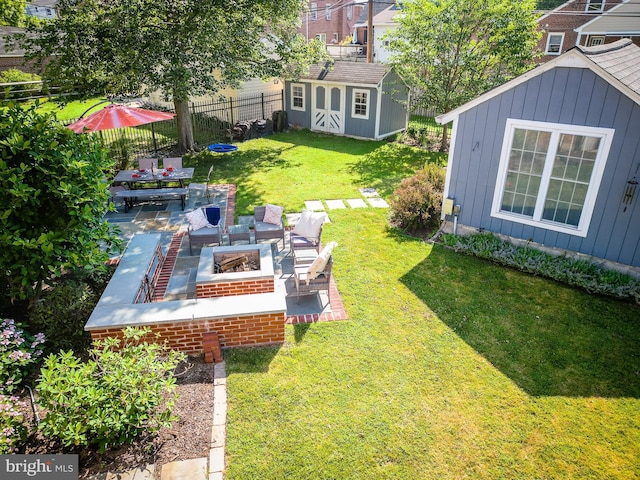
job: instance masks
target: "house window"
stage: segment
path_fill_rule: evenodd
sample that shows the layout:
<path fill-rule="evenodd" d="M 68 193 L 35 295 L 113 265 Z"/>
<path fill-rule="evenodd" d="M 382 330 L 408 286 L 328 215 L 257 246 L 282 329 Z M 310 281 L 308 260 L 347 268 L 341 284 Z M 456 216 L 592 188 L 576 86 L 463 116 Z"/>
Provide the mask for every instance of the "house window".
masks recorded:
<path fill-rule="evenodd" d="M 508 119 L 506 127 L 500 164 L 493 201 L 492 216 L 503 219 L 560 232 L 585 237 L 588 229 L 614 132 L 610 129 Z"/>
<path fill-rule="evenodd" d="M 353 17 L 353 7 L 352 5 L 348 5 L 346 8 L 346 15 L 348 20 L 351 20 Z"/>
<path fill-rule="evenodd" d="M 291 110 L 305 111 L 305 89 L 303 84 L 291 83 Z"/>
<path fill-rule="evenodd" d="M 338 32 L 334 32 L 332 36 L 332 43 L 338 43 L 339 39 L 339 34 Z"/>
<path fill-rule="evenodd" d="M 603 45 L 604 43 L 605 37 L 603 36 L 590 36 L 588 42 L 588 46 L 594 46 Z"/>
<path fill-rule="evenodd" d="M 310 17 L 312 21 L 318 20 L 317 19 L 317 12 L 318 8 L 317 7 L 317 3 L 313 2 L 314 3 L 311 3 L 310 13 Z"/>
<path fill-rule="evenodd" d="M 548 35 L 546 49 L 544 54 L 551 55 L 560 55 L 564 36 L 564 33 L 549 33 Z"/>
<path fill-rule="evenodd" d="M 316 34 L 315 37 L 316 39 L 321 41 L 324 44 L 326 44 L 326 33 L 318 33 L 320 34 Z"/>
<path fill-rule="evenodd" d="M 353 117 L 364 119 L 369 119 L 369 97 L 370 99 L 369 91 L 367 90 L 354 89 L 353 93 L 352 116 Z"/>
<path fill-rule="evenodd" d="M 331 20 L 331 4 L 326 4 L 325 8 L 325 12 L 326 20 Z"/>
<path fill-rule="evenodd" d="M 586 5 L 585 11 L 590 12 L 602 12 L 604 8 L 605 0 L 598 0 L 600 1 L 587 0 Z"/>

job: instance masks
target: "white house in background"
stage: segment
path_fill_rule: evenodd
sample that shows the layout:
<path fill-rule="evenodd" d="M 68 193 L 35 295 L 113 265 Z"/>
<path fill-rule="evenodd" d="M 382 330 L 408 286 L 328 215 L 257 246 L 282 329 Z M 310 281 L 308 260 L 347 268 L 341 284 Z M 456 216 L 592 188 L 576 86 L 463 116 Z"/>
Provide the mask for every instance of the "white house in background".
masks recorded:
<path fill-rule="evenodd" d="M 374 35 L 373 39 L 374 61 L 378 63 L 386 63 L 388 60 L 391 54 L 388 49 L 389 41 L 383 38 L 386 34 L 397 29 L 399 25 L 395 16 L 401 13 L 401 8 L 396 5 L 392 5 L 373 17 L 372 22 Z"/>
<path fill-rule="evenodd" d="M 28 3 L 26 7 L 26 15 L 35 17 L 43 19 L 52 19 L 56 18 L 57 0 L 35 0 L 35 1 Z"/>

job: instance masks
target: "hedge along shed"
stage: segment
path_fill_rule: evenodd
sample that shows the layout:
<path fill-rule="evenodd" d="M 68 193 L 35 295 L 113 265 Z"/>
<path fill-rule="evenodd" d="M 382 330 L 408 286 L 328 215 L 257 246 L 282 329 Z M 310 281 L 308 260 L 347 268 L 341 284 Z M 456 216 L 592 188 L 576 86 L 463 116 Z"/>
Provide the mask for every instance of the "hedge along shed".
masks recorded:
<path fill-rule="evenodd" d="M 447 217 L 457 220 L 461 232 L 485 230 L 566 253 L 571 252 L 612 262 L 622 269 L 640 271 L 640 259 L 640 209 L 636 187 L 640 177 L 640 49 L 627 38 L 610 44 L 593 47 L 578 47 L 482 95 L 460 107 L 435 119 L 442 124 L 454 121 L 445 187 L 445 210 L 452 205 L 460 205 L 459 215 Z"/>
<path fill-rule="evenodd" d="M 380 64 L 373 64 L 350 62 L 336 62 L 333 64 L 315 65 L 311 67 L 308 74 L 295 81 L 287 81 L 285 85 L 285 100 L 289 124 L 295 125 L 312 130 L 361 138 L 381 139 L 405 129 L 407 124 L 407 115 L 406 106 L 409 96 L 409 89 L 391 67 Z"/>

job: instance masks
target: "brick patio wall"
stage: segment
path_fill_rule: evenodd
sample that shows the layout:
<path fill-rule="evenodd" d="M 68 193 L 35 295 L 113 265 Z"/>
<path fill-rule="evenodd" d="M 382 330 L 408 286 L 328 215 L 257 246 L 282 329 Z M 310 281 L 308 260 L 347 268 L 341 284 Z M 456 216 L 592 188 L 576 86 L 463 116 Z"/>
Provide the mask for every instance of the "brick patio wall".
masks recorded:
<path fill-rule="evenodd" d="M 225 296 L 230 296 L 274 292 L 274 279 L 271 277 L 258 279 L 226 282 L 218 282 L 207 284 L 198 284 L 196 287 L 196 294 L 197 298 L 209 298 Z"/>
<path fill-rule="evenodd" d="M 222 348 L 245 346 L 260 346 L 284 343 L 284 327 L 285 317 L 283 313 L 266 313 L 260 314 L 194 321 L 173 322 L 154 324 L 145 323 L 145 327 L 151 328 L 151 334 L 146 339 L 147 341 L 161 343 L 165 342 L 169 348 L 181 351 L 190 355 L 198 355 L 204 353 L 203 342 L 203 333 L 208 332 L 217 332 Z M 109 337 L 115 337 L 122 338 L 122 329 L 118 327 L 91 330 L 92 340 L 99 340 Z M 159 337 L 154 336 L 159 333 Z"/>

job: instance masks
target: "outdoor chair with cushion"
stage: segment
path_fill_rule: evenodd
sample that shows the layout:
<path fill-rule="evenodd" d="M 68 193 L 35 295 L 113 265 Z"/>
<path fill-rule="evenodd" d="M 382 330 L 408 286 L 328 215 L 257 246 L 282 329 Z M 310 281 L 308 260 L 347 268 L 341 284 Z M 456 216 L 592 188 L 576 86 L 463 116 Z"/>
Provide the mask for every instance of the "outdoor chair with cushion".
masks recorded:
<path fill-rule="evenodd" d="M 285 246 L 285 234 L 284 225 L 282 217 L 283 212 L 283 208 L 275 205 L 268 204 L 265 206 L 258 206 L 254 207 L 254 232 L 256 243 L 260 240 L 268 240 L 277 239 L 278 243 L 283 240 L 283 250 Z"/>
<path fill-rule="evenodd" d="M 192 249 L 194 245 L 208 245 L 214 243 L 220 245 L 222 241 L 222 229 L 219 224 L 221 217 L 220 208 L 216 207 L 204 207 L 193 210 L 185 215 L 189 223 L 188 231 L 190 254 L 193 255 Z"/>
<path fill-rule="evenodd" d="M 315 212 L 304 210 L 298 221 L 291 232 L 290 237 L 290 246 L 295 257 L 295 251 L 305 249 L 315 249 L 316 253 L 320 251 L 322 230 L 324 221 L 327 215 L 323 212 Z"/>
<path fill-rule="evenodd" d="M 303 295 L 315 294 L 321 291 L 327 291 L 328 301 L 329 305 L 331 301 L 330 296 L 330 288 L 332 265 L 333 265 L 332 252 L 337 243 L 335 242 L 329 242 L 316 258 L 313 263 L 294 267 L 294 278 L 296 290 L 296 303 L 299 303 L 299 297 Z"/>
<path fill-rule="evenodd" d="M 163 168 L 166 169 L 172 168 L 173 169 L 182 169 L 182 157 L 170 157 L 168 158 L 164 158 L 163 161 Z"/>
<path fill-rule="evenodd" d="M 208 201 L 210 201 L 210 197 L 212 192 L 212 188 L 210 186 L 210 180 L 212 173 L 213 169 L 213 165 L 211 165 L 208 172 L 207 176 L 206 183 L 190 183 L 188 186 L 189 190 L 199 190 L 203 191 L 206 196 Z"/>

